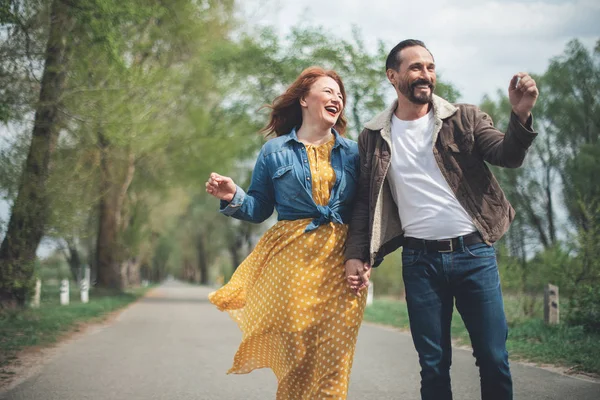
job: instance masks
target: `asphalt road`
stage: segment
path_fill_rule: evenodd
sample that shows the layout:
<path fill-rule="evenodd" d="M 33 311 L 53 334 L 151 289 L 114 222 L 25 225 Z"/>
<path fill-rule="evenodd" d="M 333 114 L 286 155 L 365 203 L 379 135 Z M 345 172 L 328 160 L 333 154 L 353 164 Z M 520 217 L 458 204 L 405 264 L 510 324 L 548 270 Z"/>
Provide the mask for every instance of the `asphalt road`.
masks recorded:
<path fill-rule="evenodd" d="M 186 285 L 178 282 L 168 282 L 153 291 L 146 297 L 128 308 L 108 323 L 94 327 L 61 344 L 22 381 L 0 395 L 1 400 L 224 400 L 232 399 L 262 400 L 275 398 L 276 380 L 270 370 L 259 370 L 247 375 L 226 375 L 241 336 L 237 327 L 227 314 L 217 311 L 207 300 L 207 295 L 211 289 Z M 384 400 L 388 399 L 419 400 L 419 373 L 417 357 L 409 335 L 393 329 L 366 324 L 361 327 L 348 399 Z M 600 384 L 517 363 L 512 364 L 516 400 L 600 400 Z M 454 398 L 458 400 L 479 400 L 479 379 L 470 351 L 455 348 L 452 371 Z"/>

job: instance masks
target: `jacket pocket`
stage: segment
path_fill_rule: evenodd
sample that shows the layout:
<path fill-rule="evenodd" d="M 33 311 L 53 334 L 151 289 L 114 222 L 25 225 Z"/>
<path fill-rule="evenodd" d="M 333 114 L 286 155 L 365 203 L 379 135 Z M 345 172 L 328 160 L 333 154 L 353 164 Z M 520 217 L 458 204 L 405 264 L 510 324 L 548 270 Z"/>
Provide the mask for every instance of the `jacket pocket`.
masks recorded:
<path fill-rule="evenodd" d="M 272 177 L 276 202 L 280 204 L 284 202 L 288 203 L 297 197 L 303 188 L 296 176 L 293 168 L 293 164 L 289 164 L 278 168 L 273 174 Z"/>

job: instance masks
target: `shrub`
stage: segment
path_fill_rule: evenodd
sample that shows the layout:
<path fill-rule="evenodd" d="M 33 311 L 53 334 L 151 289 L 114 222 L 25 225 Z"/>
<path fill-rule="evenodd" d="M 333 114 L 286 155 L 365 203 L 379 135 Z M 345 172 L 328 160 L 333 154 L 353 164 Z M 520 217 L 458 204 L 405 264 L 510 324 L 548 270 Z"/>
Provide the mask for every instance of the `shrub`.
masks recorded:
<path fill-rule="evenodd" d="M 582 326 L 586 331 L 591 332 L 600 333 L 600 286 L 585 285 L 578 288 L 578 289 L 573 295 L 569 304 L 566 320 L 571 325 Z"/>

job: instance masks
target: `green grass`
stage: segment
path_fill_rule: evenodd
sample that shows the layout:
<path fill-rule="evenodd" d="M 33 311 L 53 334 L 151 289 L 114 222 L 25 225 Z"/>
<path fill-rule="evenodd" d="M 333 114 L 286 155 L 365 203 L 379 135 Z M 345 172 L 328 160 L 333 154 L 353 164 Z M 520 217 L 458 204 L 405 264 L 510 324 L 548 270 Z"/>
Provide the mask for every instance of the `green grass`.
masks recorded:
<path fill-rule="evenodd" d="M 141 288 L 122 293 L 118 293 L 97 289 L 91 289 L 89 303 L 85 304 L 80 302 L 79 293 L 76 288 L 72 288 L 70 295 L 70 304 L 62 307 L 59 302 L 59 286 L 44 285 L 42 289 L 41 303 L 40 308 L 34 309 L 30 308 L 23 310 L 0 314 L 0 382 L 11 374 L 4 368 L 15 360 L 18 352 L 32 346 L 44 346 L 55 342 L 63 335 L 76 330 L 79 324 L 101 319 L 111 312 L 121 308 L 136 300 L 146 292 L 149 288 Z"/>
<path fill-rule="evenodd" d="M 512 358 L 534 362 L 561 365 L 575 371 L 600 375 L 600 335 L 584 332 L 582 328 L 563 324 L 555 326 L 549 326 L 544 323 L 541 317 L 541 302 L 524 304 L 521 299 L 514 297 L 505 297 L 505 307 L 509 324 L 509 335 L 507 346 Z M 367 307 L 365 314 L 365 321 L 393 326 L 403 329 L 409 330 L 409 323 L 406 305 L 403 301 L 384 299 L 376 299 L 372 306 Z M 463 345 L 470 345 L 468 334 L 459 315 L 455 309 L 452 322 L 452 336 L 456 343 Z M 526 316 L 524 309 L 528 309 L 532 317 Z"/>

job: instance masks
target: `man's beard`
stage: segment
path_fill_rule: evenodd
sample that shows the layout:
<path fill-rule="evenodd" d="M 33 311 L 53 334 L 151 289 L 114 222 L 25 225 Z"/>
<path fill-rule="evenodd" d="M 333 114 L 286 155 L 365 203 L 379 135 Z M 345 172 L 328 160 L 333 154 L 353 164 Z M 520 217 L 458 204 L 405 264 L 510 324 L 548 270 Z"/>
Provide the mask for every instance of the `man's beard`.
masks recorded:
<path fill-rule="evenodd" d="M 432 101 L 433 93 L 435 86 L 432 82 L 424 79 L 419 79 L 406 86 L 404 82 L 400 82 L 398 86 L 398 90 L 410 101 L 416 104 L 425 105 L 423 104 L 428 104 Z M 428 85 L 430 88 L 430 94 L 420 93 L 419 95 L 415 95 L 415 88 L 419 85 Z"/>

